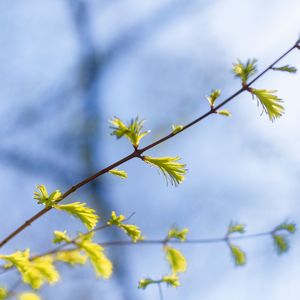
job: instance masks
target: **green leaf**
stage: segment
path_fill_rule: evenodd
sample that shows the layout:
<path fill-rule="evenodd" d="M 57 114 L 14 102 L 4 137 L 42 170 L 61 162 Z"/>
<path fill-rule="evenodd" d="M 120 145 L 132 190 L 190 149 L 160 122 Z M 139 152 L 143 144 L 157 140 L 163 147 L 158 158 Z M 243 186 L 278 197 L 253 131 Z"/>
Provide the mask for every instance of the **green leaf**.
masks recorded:
<path fill-rule="evenodd" d="M 82 254 L 80 250 L 76 249 L 77 250 L 67 251 L 61 251 L 57 253 L 55 258 L 57 261 L 61 261 L 69 264 L 73 266 L 73 265 L 78 264 L 83 265 L 85 264 L 87 260 L 87 256 Z"/>
<path fill-rule="evenodd" d="M 277 253 L 280 255 L 288 251 L 290 246 L 289 243 L 287 236 L 282 234 L 282 235 L 273 233 L 272 236 L 275 248 Z"/>
<path fill-rule="evenodd" d="M 10 264 L 6 267 L 12 267 L 12 266 L 16 267 L 19 272 L 22 276 L 23 282 L 28 284 L 34 289 L 39 289 L 45 282 L 52 283 L 56 283 L 59 279 L 59 274 L 54 266 L 52 257 L 48 256 L 37 258 L 30 262 L 30 255 L 29 248 L 23 252 L 22 251 L 18 251 L 10 255 L 0 255 L 0 258 L 6 260 Z"/>
<path fill-rule="evenodd" d="M 216 112 L 217 114 L 222 115 L 228 117 L 232 116 L 231 115 L 231 113 L 227 110 L 220 110 Z"/>
<path fill-rule="evenodd" d="M 216 100 L 220 95 L 221 94 L 221 90 L 212 90 L 210 96 L 208 96 L 206 97 L 210 105 L 210 107 L 212 107 L 213 109 Z"/>
<path fill-rule="evenodd" d="M 76 218 L 78 218 L 86 227 L 89 230 L 94 229 L 97 224 L 99 217 L 95 212 L 95 210 L 86 206 L 86 203 L 76 202 L 68 204 L 53 205 L 55 206 L 52 206 L 58 210 L 62 210 L 70 214 Z"/>
<path fill-rule="evenodd" d="M 179 278 L 177 274 L 171 274 L 173 275 L 169 275 L 162 277 L 162 278 L 161 282 L 165 282 L 168 286 L 177 287 L 181 286 L 180 285 Z"/>
<path fill-rule="evenodd" d="M 93 267 L 96 274 L 96 276 L 100 276 L 106 279 L 107 279 L 111 276 L 113 267 L 111 261 L 107 258 L 103 252 L 104 252 L 104 248 L 88 239 L 84 239 L 76 242 L 77 246 L 86 253 Z"/>
<path fill-rule="evenodd" d="M 123 215 L 121 215 L 117 216 L 114 210 L 111 214 L 111 218 L 107 223 L 107 224 L 112 226 L 116 226 L 120 228 L 131 238 L 133 242 L 137 242 L 139 240 L 143 239 L 141 231 L 138 226 L 130 224 L 124 224 L 123 221 L 125 220 L 125 216 Z"/>
<path fill-rule="evenodd" d="M 294 232 L 295 234 L 297 227 L 296 229 L 296 225 L 295 223 L 291 223 L 283 222 L 283 223 L 275 227 L 274 232 L 283 230 L 288 232 L 289 233 L 293 234 Z"/>
<path fill-rule="evenodd" d="M 128 178 L 128 176 L 126 172 L 123 170 L 113 169 L 108 172 L 116 176 L 120 177 L 124 179 Z"/>
<path fill-rule="evenodd" d="M 56 190 L 50 194 L 50 197 L 48 194 L 46 187 L 43 185 L 38 185 L 37 187 L 37 191 L 34 192 L 34 200 L 35 198 L 38 202 L 38 204 L 43 204 L 47 207 L 52 207 L 53 205 L 61 200 L 62 193 L 58 190 Z"/>
<path fill-rule="evenodd" d="M 245 265 L 247 261 L 246 254 L 241 248 L 237 246 L 230 243 L 229 242 L 229 247 L 236 266 L 241 266 Z"/>
<path fill-rule="evenodd" d="M 172 125 L 172 133 L 175 134 L 181 131 L 184 127 L 183 125 Z"/>
<path fill-rule="evenodd" d="M 184 181 L 184 176 L 187 172 L 185 164 L 182 164 L 178 163 L 179 157 L 163 157 L 157 158 L 148 156 L 144 156 L 143 159 L 146 162 L 158 168 L 163 174 L 168 182 L 168 181 L 173 185 L 177 185 Z"/>
<path fill-rule="evenodd" d="M 229 225 L 227 233 L 228 235 L 234 233 L 241 233 L 241 234 L 245 233 L 245 224 L 237 223 L 230 223 L 230 225 Z"/>
<path fill-rule="evenodd" d="M 63 231 L 54 231 L 54 234 L 53 243 L 55 243 L 55 244 L 64 242 L 69 243 L 71 242 L 71 238 L 67 235 L 66 231 L 62 232 Z"/>
<path fill-rule="evenodd" d="M 41 300 L 41 297 L 40 299 L 39 295 L 36 294 L 31 292 L 27 292 L 23 293 L 18 296 L 19 300 Z"/>
<path fill-rule="evenodd" d="M 131 142 L 134 147 L 138 147 L 140 140 L 151 131 L 147 130 L 149 131 L 142 131 L 144 122 L 144 120 L 139 120 L 139 117 L 135 117 L 137 118 L 131 120 L 131 122 L 126 125 L 118 118 L 114 117 L 115 118 L 109 122 L 114 126 L 111 127 L 113 130 L 111 134 L 112 135 L 116 136 L 118 139 L 124 136 L 125 137 Z"/>
<path fill-rule="evenodd" d="M 240 78 L 243 84 L 247 84 L 246 83 L 250 77 L 254 75 L 257 71 L 257 67 L 256 66 L 257 60 L 255 59 L 248 59 L 246 63 L 244 65 L 239 59 L 237 63 L 233 64 L 233 70 L 232 70 L 236 77 Z"/>
<path fill-rule="evenodd" d="M 139 281 L 138 288 L 141 289 L 146 289 L 150 284 L 154 284 L 158 282 L 149 278 L 144 278 L 146 279 L 142 279 Z"/>
<path fill-rule="evenodd" d="M 178 239 L 181 241 L 185 241 L 186 240 L 186 236 L 189 230 L 190 229 L 185 228 L 181 230 L 177 229 L 179 228 L 174 227 L 168 232 L 167 239 L 169 240 L 173 238 Z"/>
<path fill-rule="evenodd" d="M 297 72 L 297 68 L 293 67 L 294 66 L 284 65 L 286 66 L 278 67 L 273 67 L 272 70 L 278 71 L 282 71 L 290 73 L 295 73 Z"/>
<path fill-rule="evenodd" d="M 273 121 L 277 118 L 279 118 L 284 112 L 284 108 L 281 104 L 283 101 L 273 94 L 277 92 L 276 90 L 262 90 L 251 88 L 250 87 L 250 92 L 255 96 L 261 104 L 264 112 L 268 114 L 270 120 Z"/>
<path fill-rule="evenodd" d="M 186 259 L 185 258 L 182 253 L 178 250 L 169 246 L 165 246 L 164 251 L 165 249 L 166 254 L 166 258 L 168 261 L 170 265 L 171 269 L 173 273 L 185 272 L 187 267 Z"/>
<path fill-rule="evenodd" d="M 0 300 L 5 300 L 7 298 L 8 294 L 7 290 L 5 288 L 1 287 L 0 290 Z"/>

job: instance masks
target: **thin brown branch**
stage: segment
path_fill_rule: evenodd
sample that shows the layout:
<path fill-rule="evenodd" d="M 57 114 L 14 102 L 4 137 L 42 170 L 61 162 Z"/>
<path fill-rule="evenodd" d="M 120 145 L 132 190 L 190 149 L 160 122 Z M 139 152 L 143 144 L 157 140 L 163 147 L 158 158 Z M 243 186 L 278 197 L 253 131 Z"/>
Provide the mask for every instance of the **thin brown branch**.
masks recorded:
<path fill-rule="evenodd" d="M 266 73 L 277 63 L 299 46 L 298 42 L 295 44 L 283 54 L 251 81 L 249 82 L 247 86 L 243 86 L 237 91 L 222 102 L 219 105 L 205 113 L 198 118 L 192 121 L 183 127 L 179 132 L 175 133 L 171 133 L 160 139 L 141 149 L 137 149 L 132 153 L 116 162 L 103 169 L 91 176 L 83 180 L 77 184 L 73 186 L 63 194 L 60 200 L 61 201 L 74 192 L 83 186 L 89 183 L 97 178 L 102 175 L 124 163 L 136 157 L 140 157 L 141 154 L 172 138 L 176 135 L 187 129 L 192 126 L 198 123 L 212 114 L 213 114 L 220 108 L 235 98 L 247 89 L 251 85 L 255 82 Z M 27 221 L 2 240 L 0 243 L 0 248 L 34 222 L 50 210 L 51 210 L 51 207 L 47 207 L 42 210 Z"/>

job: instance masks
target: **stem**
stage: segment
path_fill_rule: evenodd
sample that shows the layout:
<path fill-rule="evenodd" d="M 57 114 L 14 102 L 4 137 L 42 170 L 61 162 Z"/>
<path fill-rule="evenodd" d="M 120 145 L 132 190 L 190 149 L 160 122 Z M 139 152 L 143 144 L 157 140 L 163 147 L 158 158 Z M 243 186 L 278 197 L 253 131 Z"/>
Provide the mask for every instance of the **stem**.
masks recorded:
<path fill-rule="evenodd" d="M 157 285 L 158 287 L 160 300 L 164 300 L 163 293 L 161 285 L 161 282 L 158 282 Z"/>
<path fill-rule="evenodd" d="M 176 135 L 187 129 L 192 126 L 198 123 L 212 114 L 213 114 L 220 108 L 235 98 L 266 73 L 277 63 L 290 53 L 293 50 L 299 47 L 298 42 L 294 45 L 277 59 L 268 67 L 257 76 L 253 80 L 249 82 L 247 86 L 244 86 L 237 91 L 222 102 L 220 104 L 186 125 L 179 131 L 175 133 L 171 133 L 160 139 L 143 148 L 139 149 L 135 149 L 134 152 L 127 156 L 114 163 L 85 179 L 73 186 L 64 193 L 58 203 L 64 199 L 71 194 L 83 186 L 89 183 L 104 174 L 122 164 L 136 157 L 141 157 L 141 154 L 172 138 Z M 0 248 L 4 246 L 8 242 L 21 232 L 28 227 L 35 221 L 52 209 L 51 207 L 46 207 L 28 220 L 24 222 L 24 224 L 20 226 L 1 241 L 0 242 Z"/>

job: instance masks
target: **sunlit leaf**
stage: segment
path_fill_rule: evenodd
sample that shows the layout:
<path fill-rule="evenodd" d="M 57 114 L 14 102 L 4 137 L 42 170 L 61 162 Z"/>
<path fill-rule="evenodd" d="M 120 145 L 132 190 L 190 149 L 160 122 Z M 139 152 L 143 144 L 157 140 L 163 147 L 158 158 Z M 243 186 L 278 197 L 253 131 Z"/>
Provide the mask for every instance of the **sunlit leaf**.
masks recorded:
<path fill-rule="evenodd" d="M 7 292 L 6 288 L 1 287 L 0 290 L 0 300 L 5 300 L 8 295 L 8 292 Z"/>
<path fill-rule="evenodd" d="M 169 275 L 162 277 L 162 280 L 161 281 L 166 283 L 169 286 L 175 287 L 179 287 L 180 285 L 180 283 L 179 278 L 177 274 L 171 274 L 173 275 Z"/>
<path fill-rule="evenodd" d="M 67 235 L 66 231 L 62 232 L 63 231 L 54 231 L 54 234 L 53 243 L 60 243 L 64 242 L 68 243 L 71 242 L 71 238 Z"/>
<path fill-rule="evenodd" d="M 276 251 L 279 255 L 284 253 L 288 251 L 290 246 L 289 243 L 287 236 L 282 234 L 272 234 L 272 236 L 274 244 Z"/>
<path fill-rule="evenodd" d="M 286 66 L 278 67 L 273 67 L 272 70 L 278 71 L 282 71 L 290 73 L 295 73 L 297 72 L 297 68 L 293 67 L 294 66 L 284 65 Z"/>
<path fill-rule="evenodd" d="M 230 223 L 229 227 L 228 228 L 227 234 L 237 233 L 241 233 L 241 234 L 245 233 L 245 226 L 246 228 L 245 224 L 237 223 Z"/>
<path fill-rule="evenodd" d="M 214 107 L 215 102 L 218 97 L 220 96 L 221 92 L 221 90 L 212 90 L 211 94 L 209 94 L 211 95 L 206 97 L 211 107 Z"/>
<path fill-rule="evenodd" d="M 220 115 L 226 116 L 227 117 L 231 116 L 231 113 L 227 110 L 218 110 L 216 113 Z"/>
<path fill-rule="evenodd" d="M 246 253 L 239 247 L 230 243 L 229 242 L 229 247 L 236 266 L 242 266 L 246 264 L 247 260 Z"/>
<path fill-rule="evenodd" d="M 291 223 L 283 222 L 283 223 L 275 227 L 274 232 L 276 231 L 280 231 L 282 230 L 292 234 L 295 233 L 297 228 L 296 229 L 296 225 L 295 223 Z"/>
<path fill-rule="evenodd" d="M 274 90 L 262 90 L 251 88 L 252 89 L 248 89 L 251 91 L 252 95 L 256 96 L 259 102 L 262 106 L 264 112 L 268 114 L 270 120 L 273 121 L 277 118 L 279 118 L 284 112 L 284 107 L 280 104 L 284 102 L 274 94 L 278 91 Z"/>
<path fill-rule="evenodd" d="M 187 264 L 186 260 L 184 256 L 179 250 L 169 246 L 165 246 L 164 251 L 165 249 L 166 254 L 166 258 L 168 261 L 170 265 L 171 269 L 173 273 L 185 272 L 187 267 Z"/>
<path fill-rule="evenodd" d="M 119 118 L 115 117 L 110 122 L 113 126 L 111 127 L 113 130 L 111 134 L 112 135 L 116 136 L 118 138 L 125 137 L 131 142 L 134 147 L 138 146 L 141 139 L 151 131 L 142 131 L 143 127 L 144 120 L 139 120 L 139 118 L 132 119 L 131 122 L 126 125 L 119 119 Z"/>
<path fill-rule="evenodd" d="M 57 261 L 61 261 L 67 263 L 71 265 L 77 265 L 75 264 L 83 265 L 85 264 L 87 260 L 87 256 L 82 254 L 79 248 L 75 250 L 69 251 L 61 251 L 57 253 L 55 258 Z"/>
<path fill-rule="evenodd" d="M 38 204 L 43 204 L 47 207 L 51 207 L 61 199 L 62 193 L 58 190 L 56 190 L 50 194 L 50 197 L 48 194 L 46 187 L 43 185 L 39 185 L 38 184 L 37 189 L 34 193 L 34 200 L 35 198 L 38 202 Z"/>
<path fill-rule="evenodd" d="M 116 176 L 120 177 L 124 179 L 128 178 L 128 176 L 126 172 L 123 170 L 113 169 L 108 172 Z"/>
<path fill-rule="evenodd" d="M 185 241 L 186 240 L 186 236 L 189 231 L 189 229 L 185 228 L 181 230 L 179 230 L 179 229 L 175 227 L 171 229 L 168 233 L 167 238 L 168 240 L 173 238 L 178 239 L 181 241 Z"/>
<path fill-rule="evenodd" d="M 239 59 L 237 63 L 233 64 L 233 70 L 232 70 L 235 75 L 235 76 L 240 78 L 243 84 L 247 84 L 246 83 L 250 77 L 254 75 L 257 71 L 257 67 L 256 66 L 257 60 L 255 59 L 248 59 L 244 65 Z"/>
<path fill-rule="evenodd" d="M 150 284 L 154 284 L 158 282 L 149 278 L 146 278 L 144 279 L 139 280 L 138 288 L 141 289 L 146 289 Z"/>
<path fill-rule="evenodd" d="M 70 214 L 76 218 L 78 218 L 86 227 L 89 230 L 93 229 L 96 225 L 98 221 L 99 217 L 95 212 L 95 210 L 86 206 L 86 203 L 76 202 L 68 204 L 63 204 L 52 206 L 58 210 L 62 210 Z"/>
<path fill-rule="evenodd" d="M 183 125 L 172 125 L 172 130 L 173 134 L 175 134 L 181 131 L 184 127 Z"/>
<path fill-rule="evenodd" d="M 157 158 L 148 156 L 144 156 L 143 159 L 146 162 L 156 167 L 162 172 L 166 179 L 168 181 L 172 184 L 177 185 L 184 181 L 184 175 L 187 173 L 186 166 L 187 165 L 178 163 L 179 157 L 161 157 Z"/>
<path fill-rule="evenodd" d="M 34 293 L 30 292 L 27 292 L 23 293 L 18 296 L 19 300 L 41 300 L 40 296 Z"/>

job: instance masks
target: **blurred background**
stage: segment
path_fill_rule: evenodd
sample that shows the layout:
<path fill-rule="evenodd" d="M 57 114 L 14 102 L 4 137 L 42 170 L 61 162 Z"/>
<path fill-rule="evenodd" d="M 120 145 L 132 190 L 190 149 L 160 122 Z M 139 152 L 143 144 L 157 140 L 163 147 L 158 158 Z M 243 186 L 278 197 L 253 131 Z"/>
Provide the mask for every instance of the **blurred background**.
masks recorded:
<path fill-rule="evenodd" d="M 0 145 L 1 237 L 5 236 L 32 215 L 41 209 L 32 198 L 36 184 L 45 184 L 49 190 L 59 189 L 63 191 L 78 181 L 128 154 L 131 150 L 129 143 L 110 136 L 108 120 L 115 115 L 125 120 L 138 116 L 146 119 L 145 127 L 152 132 L 141 141 L 144 146 L 169 132 L 172 124 L 185 124 L 208 110 L 208 104 L 205 98 L 213 88 L 221 89 L 223 99 L 240 88 L 240 82 L 234 79 L 230 70 L 236 59 L 258 58 L 259 71 L 265 68 L 297 40 L 300 30 L 300 4 L 298 0 L 241 0 L 208 1 L 204 0 L 38 0 L 16 1 L 1 0 L 0 5 L 0 125 Z M 300 134 L 299 125 L 299 75 L 270 72 L 254 86 L 258 88 L 279 89 L 278 95 L 285 101 L 286 114 L 272 124 L 248 94 L 240 96 L 226 107 L 232 112 L 232 117 L 213 116 L 147 153 L 154 156 L 180 156 L 189 169 L 185 182 L 178 187 L 167 186 L 164 178 L 154 169 L 138 160 L 133 160 L 120 167 L 128 172 L 129 178 L 125 181 L 110 175 L 103 176 L 68 199 L 86 202 L 97 210 L 105 221 L 113 209 L 128 216 L 134 212 L 131 222 L 139 225 L 147 238 L 163 238 L 171 226 L 189 227 L 189 238 L 223 237 L 231 220 L 246 223 L 248 233 L 267 231 L 285 220 L 299 221 Z M 300 268 L 299 259 L 300 239 L 295 235 L 289 254 L 277 257 L 270 237 L 243 241 L 238 243 L 248 254 L 248 265 L 236 269 L 226 244 L 192 245 L 178 245 L 189 261 L 187 272 L 181 276 L 181 287 L 176 289 L 163 287 L 164 299 L 248 300 L 257 299 L 298 299 Z M 159 299 L 157 287 L 151 286 L 145 290 L 137 290 L 138 280 L 145 277 L 159 278 L 170 272 L 160 244 L 107 248 L 107 253 L 114 263 L 115 271 L 111 281 L 97 280 L 90 266 L 70 268 L 61 266 L 62 278 L 58 285 L 44 287 L 41 292 L 43 299 L 95 299 L 112 300 Z M 2 254 L 30 247 L 34 253 L 51 248 L 52 230 L 66 230 L 74 234 L 83 229 L 77 221 L 53 210 L 3 248 Z M 97 234 L 97 241 L 126 239 L 119 231 L 108 230 Z M 300 52 L 295 51 L 281 63 L 300 67 Z M 1 282 L 10 286 L 16 281 L 16 273 L 2 275 Z"/>

